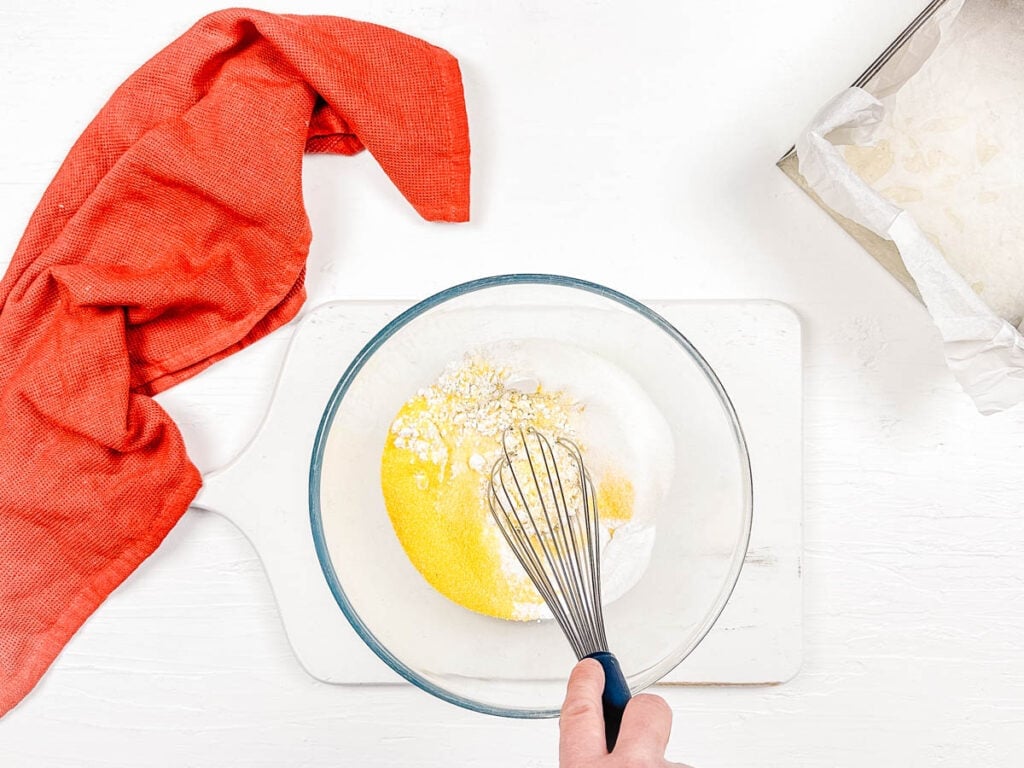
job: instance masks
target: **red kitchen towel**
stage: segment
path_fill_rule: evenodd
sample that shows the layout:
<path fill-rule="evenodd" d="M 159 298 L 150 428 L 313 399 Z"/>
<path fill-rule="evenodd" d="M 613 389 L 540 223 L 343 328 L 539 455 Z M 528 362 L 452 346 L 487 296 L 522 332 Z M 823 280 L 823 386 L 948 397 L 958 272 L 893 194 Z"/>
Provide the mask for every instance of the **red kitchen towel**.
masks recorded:
<path fill-rule="evenodd" d="M 437 47 L 387 28 L 333 17 L 299 17 L 232 8 L 207 16 L 127 79 L 79 138 L 34 212 L 0 287 L 0 715 L 24 697 L 91 612 L 153 551 L 186 509 L 201 483 L 176 426 L 151 396 L 260 338 L 292 318 L 304 300 L 304 263 L 311 237 L 301 193 L 302 152 L 354 153 L 366 147 L 421 216 L 431 220 L 462 221 L 468 218 L 469 141 L 460 74 L 456 59 Z"/>

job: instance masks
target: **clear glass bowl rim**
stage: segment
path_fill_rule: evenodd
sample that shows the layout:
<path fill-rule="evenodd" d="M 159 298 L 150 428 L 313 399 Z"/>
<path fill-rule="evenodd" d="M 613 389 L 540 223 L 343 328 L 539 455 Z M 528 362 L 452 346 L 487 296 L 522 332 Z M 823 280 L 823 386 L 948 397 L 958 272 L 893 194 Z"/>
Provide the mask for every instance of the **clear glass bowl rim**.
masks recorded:
<path fill-rule="evenodd" d="M 557 717 L 560 710 L 504 707 L 477 701 L 452 692 L 427 679 L 392 654 L 364 623 L 347 596 L 333 566 L 324 533 L 320 499 L 322 462 L 327 441 L 334 418 L 347 391 L 370 357 L 394 334 L 417 317 L 446 302 L 481 290 L 518 285 L 544 285 L 577 289 L 609 299 L 641 315 L 670 336 L 699 367 L 717 394 L 729 420 L 740 455 L 744 497 L 742 540 L 734 553 L 726 586 L 719 595 L 705 625 L 686 651 L 663 675 L 675 668 L 697 647 L 719 618 L 737 583 L 747 551 L 752 521 L 753 495 L 751 468 L 746 440 L 733 404 L 715 372 L 689 340 L 666 319 L 642 303 L 620 292 L 597 283 L 563 275 L 538 273 L 511 273 L 475 279 L 449 287 L 422 300 L 401 313 L 374 335 L 353 359 L 337 383 L 323 413 L 314 442 L 310 467 L 309 488 L 310 521 L 316 552 L 326 581 L 341 610 L 358 635 L 375 654 L 400 676 L 422 690 L 450 703 L 475 712 L 504 717 L 532 719 Z"/>

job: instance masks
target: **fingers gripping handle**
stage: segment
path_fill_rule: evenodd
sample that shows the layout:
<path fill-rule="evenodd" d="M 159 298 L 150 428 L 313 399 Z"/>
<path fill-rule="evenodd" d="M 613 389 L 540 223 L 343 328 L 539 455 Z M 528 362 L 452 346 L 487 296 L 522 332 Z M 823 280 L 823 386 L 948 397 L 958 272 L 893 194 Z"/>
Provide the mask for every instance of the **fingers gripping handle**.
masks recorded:
<path fill-rule="evenodd" d="M 624 711 L 631 695 L 628 685 L 617 658 L 611 653 L 607 651 L 599 651 L 586 656 L 599 662 L 604 670 L 605 682 L 602 697 L 602 703 L 605 726 L 606 742 L 608 752 L 612 751 L 617 740 Z"/>

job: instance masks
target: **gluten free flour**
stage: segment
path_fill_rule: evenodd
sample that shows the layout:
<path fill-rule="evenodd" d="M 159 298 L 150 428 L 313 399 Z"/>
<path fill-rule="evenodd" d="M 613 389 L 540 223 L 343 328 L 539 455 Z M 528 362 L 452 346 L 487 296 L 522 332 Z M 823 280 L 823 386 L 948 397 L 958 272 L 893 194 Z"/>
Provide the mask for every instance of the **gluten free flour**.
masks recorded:
<path fill-rule="evenodd" d="M 491 518 L 487 500 L 489 475 L 501 452 L 501 436 L 508 427 L 531 426 L 550 435 L 565 436 L 579 445 L 596 487 L 601 527 L 603 600 L 607 603 L 620 597 L 641 578 L 649 562 L 655 539 L 655 512 L 668 490 L 674 450 L 669 427 L 640 385 L 624 371 L 592 353 L 564 343 L 532 339 L 491 345 L 450 363 L 434 383 L 416 393 L 402 407 L 390 427 L 382 455 L 381 483 L 386 507 L 399 540 L 416 569 L 440 593 L 470 610 L 508 620 L 533 620 L 551 615 Z"/>

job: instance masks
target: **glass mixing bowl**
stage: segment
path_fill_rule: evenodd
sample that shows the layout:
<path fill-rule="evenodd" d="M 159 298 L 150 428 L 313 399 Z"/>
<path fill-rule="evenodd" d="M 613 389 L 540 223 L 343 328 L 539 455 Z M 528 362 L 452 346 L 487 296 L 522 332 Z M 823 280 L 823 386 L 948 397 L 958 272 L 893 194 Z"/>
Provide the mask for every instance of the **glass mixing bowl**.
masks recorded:
<path fill-rule="evenodd" d="M 475 711 L 511 717 L 556 717 L 575 658 L 555 621 L 512 622 L 476 614 L 446 599 L 432 588 L 409 561 L 392 528 L 381 491 L 380 460 L 390 424 L 405 401 L 419 389 L 430 385 L 450 362 L 460 360 L 467 351 L 498 341 L 540 339 L 573 344 L 619 367 L 641 385 L 669 425 L 675 448 L 671 487 L 656 515 L 656 539 L 649 566 L 637 585 L 604 609 L 610 648 L 618 657 L 634 693 L 656 682 L 686 658 L 715 623 L 735 586 L 745 554 L 751 525 L 752 490 L 748 453 L 737 415 L 715 372 L 682 333 L 645 305 L 603 286 L 562 276 L 518 274 L 476 280 L 447 289 L 413 306 L 384 327 L 358 354 L 339 381 L 323 415 L 313 450 L 309 489 L 312 531 L 323 572 L 340 608 L 367 645 L 402 677 L 440 698 Z"/>

